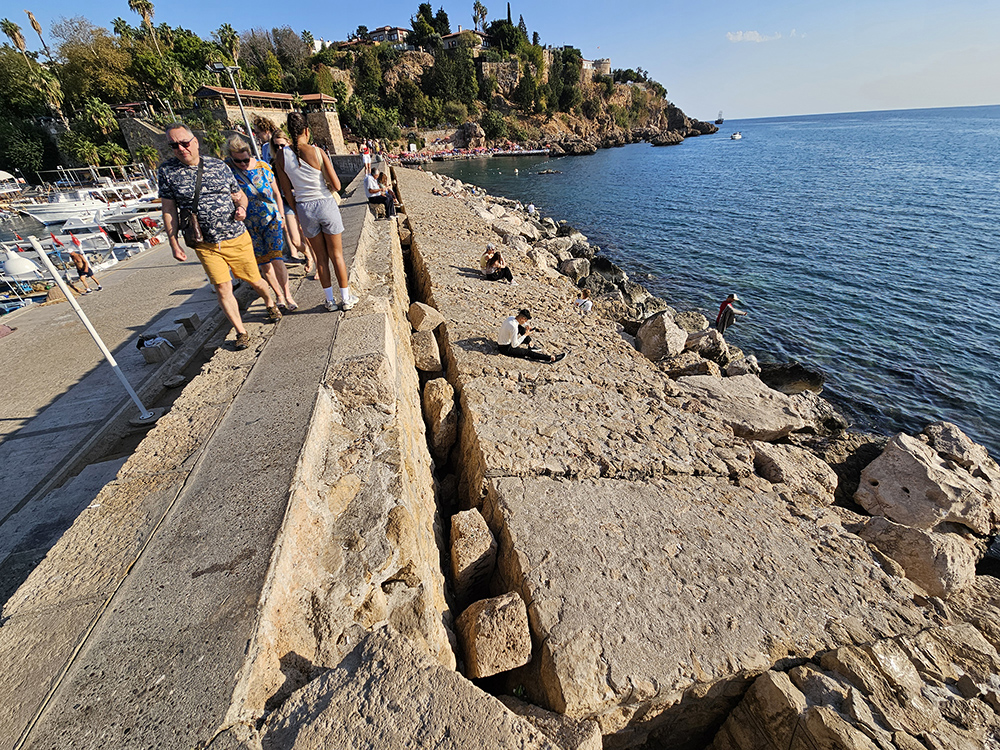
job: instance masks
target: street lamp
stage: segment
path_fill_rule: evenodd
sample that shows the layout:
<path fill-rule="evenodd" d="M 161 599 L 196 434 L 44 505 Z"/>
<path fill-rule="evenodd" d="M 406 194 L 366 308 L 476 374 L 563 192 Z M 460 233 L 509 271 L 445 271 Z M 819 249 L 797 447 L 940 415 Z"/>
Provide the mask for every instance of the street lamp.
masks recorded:
<path fill-rule="evenodd" d="M 256 141 L 246 113 L 243 106 L 232 72 L 239 70 L 238 66 L 228 66 L 222 62 L 213 62 L 206 66 L 209 71 L 217 73 L 227 73 L 243 118 L 244 123 L 246 127 L 250 143 L 255 157 L 259 159 L 260 155 Z"/>

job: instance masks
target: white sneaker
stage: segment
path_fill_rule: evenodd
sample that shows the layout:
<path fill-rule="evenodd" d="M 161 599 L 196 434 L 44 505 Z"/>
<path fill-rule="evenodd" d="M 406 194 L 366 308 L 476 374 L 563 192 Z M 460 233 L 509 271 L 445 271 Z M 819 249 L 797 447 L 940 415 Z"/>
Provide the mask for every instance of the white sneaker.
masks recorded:
<path fill-rule="evenodd" d="M 331 300 L 325 300 L 324 305 L 325 309 L 332 312 L 336 311 L 340 308 L 335 301 Z"/>
<path fill-rule="evenodd" d="M 352 309 L 360 299 L 351 292 L 348 297 L 342 300 L 341 307 L 344 311 L 348 311 Z"/>

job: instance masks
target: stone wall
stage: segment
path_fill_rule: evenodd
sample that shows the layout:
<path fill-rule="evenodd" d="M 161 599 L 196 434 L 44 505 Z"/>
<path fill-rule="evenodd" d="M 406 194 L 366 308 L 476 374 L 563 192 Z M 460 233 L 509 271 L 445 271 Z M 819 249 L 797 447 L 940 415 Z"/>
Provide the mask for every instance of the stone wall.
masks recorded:
<path fill-rule="evenodd" d="M 520 64 L 516 58 L 508 61 L 495 63 L 478 61 L 481 79 L 494 78 L 497 82 L 497 92 L 508 98 L 510 97 L 520 80 Z"/>
<path fill-rule="evenodd" d="M 398 235 L 385 223 L 375 224 L 365 204 L 352 207 L 366 212 L 366 223 L 352 269 L 351 286 L 365 291 L 363 302 L 340 323 L 326 379 L 319 389 L 309 432 L 304 444 L 284 524 L 262 600 L 260 621 L 248 653 L 245 671 L 234 694 L 231 719 L 256 717 L 341 660 L 375 625 L 386 622 L 435 661 L 453 670 L 455 663 L 438 543 L 443 541 L 435 501 L 434 486 L 406 313 L 409 303 Z"/>

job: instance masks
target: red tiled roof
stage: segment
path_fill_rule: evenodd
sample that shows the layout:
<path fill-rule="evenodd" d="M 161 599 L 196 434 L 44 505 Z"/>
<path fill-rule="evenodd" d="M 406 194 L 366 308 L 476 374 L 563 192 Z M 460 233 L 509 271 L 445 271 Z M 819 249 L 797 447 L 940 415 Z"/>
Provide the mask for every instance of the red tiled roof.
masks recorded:
<path fill-rule="evenodd" d="M 239 90 L 240 97 L 262 99 L 269 99 L 283 101 L 292 101 L 294 96 L 286 93 L 268 92 L 253 90 Z M 203 86 L 195 92 L 195 96 L 201 98 L 213 98 L 217 95 L 227 95 L 232 93 L 234 89 L 227 87 Z M 306 94 L 301 97 L 305 102 L 336 102 L 334 97 L 320 93 L 321 94 Z"/>

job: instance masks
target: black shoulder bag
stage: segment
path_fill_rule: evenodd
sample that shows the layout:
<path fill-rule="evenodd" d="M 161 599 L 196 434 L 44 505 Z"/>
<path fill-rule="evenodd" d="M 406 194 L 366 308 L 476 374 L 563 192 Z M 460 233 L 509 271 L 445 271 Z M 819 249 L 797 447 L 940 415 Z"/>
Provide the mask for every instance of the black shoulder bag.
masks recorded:
<path fill-rule="evenodd" d="M 186 245 L 192 248 L 196 245 L 205 241 L 200 225 L 197 212 L 202 182 L 204 161 L 200 159 L 197 173 L 194 197 L 191 209 L 181 207 L 179 213 L 179 219 L 180 229 Z"/>

